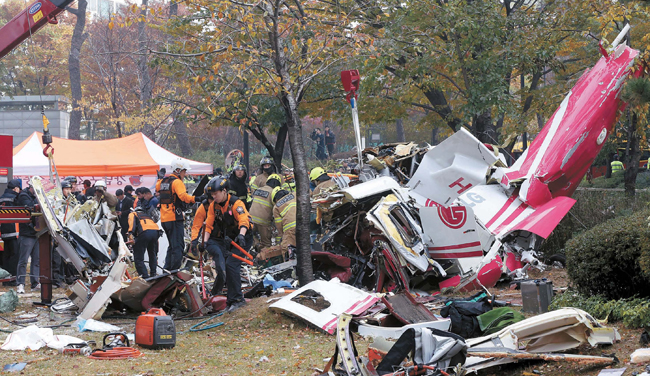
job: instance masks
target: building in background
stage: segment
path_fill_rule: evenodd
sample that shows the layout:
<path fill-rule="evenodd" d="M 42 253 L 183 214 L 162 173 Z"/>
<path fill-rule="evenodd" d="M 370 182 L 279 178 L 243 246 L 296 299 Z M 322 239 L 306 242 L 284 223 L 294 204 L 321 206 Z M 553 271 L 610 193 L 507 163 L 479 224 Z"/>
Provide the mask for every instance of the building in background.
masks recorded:
<path fill-rule="evenodd" d="M 125 0 L 88 0 L 88 5 L 87 9 L 93 17 L 98 17 L 104 19 L 110 18 L 114 14 L 122 7 L 128 6 Z"/>
<path fill-rule="evenodd" d="M 32 96 L 0 97 L 0 134 L 13 135 L 13 147 L 18 145 L 35 131 L 42 132 L 43 128 L 41 113 L 41 103 L 42 103 L 47 117 L 50 123 L 49 128 L 52 135 L 56 137 L 68 138 L 68 132 L 70 120 L 70 115 L 68 111 L 69 100 L 64 97 L 56 95 L 47 95 L 41 96 L 36 95 Z"/>

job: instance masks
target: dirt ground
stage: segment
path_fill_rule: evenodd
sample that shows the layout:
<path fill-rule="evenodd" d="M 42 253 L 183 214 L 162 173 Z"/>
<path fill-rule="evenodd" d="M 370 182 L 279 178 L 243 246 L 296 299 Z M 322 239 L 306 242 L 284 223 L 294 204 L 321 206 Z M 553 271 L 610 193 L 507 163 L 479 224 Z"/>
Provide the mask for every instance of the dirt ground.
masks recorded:
<path fill-rule="evenodd" d="M 33 361 L 20 374 L 29 375 L 264 375 L 312 375 L 316 367 L 322 369 L 334 350 L 334 337 L 308 327 L 300 321 L 268 311 L 268 297 L 253 299 L 247 306 L 232 314 L 214 318 L 206 324 L 224 321 L 224 325 L 204 331 L 190 332 L 189 328 L 205 319 L 183 320 L 176 321 L 177 335 L 177 346 L 170 350 L 140 350 L 145 354 L 141 358 L 126 360 L 93 360 L 80 356 L 64 356 L 53 350 L 43 348 L 34 352 L 18 351 L 3 351 L 0 357 L 0 367 L 14 362 Z M 550 376 L 571 375 L 597 375 L 602 367 L 579 366 L 567 363 L 532 362 L 528 361 L 482 371 L 479 375 L 514 375 L 530 376 L 541 374 Z M 626 375 L 644 371 L 645 365 L 629 365 L 630 354 L 639 347 L 640 329 L 629 330 L 617 323 L 609 323 L 621 332 L 622 341 L 609 347 L 592 349 L 588 345 L 579 349 L 574 353 L 597 355 L 614 353 L 621 362 L 611 368 L 627 368 Z M 33 306 L 31 302 L 40 300 L 38 295 L 21 296 L 20 304 L 16 312 L 0 315 L 12 321 L 25 312 L 38 313 L 39 325 L 57 325 L 75 316 L 64 314 L 54 314 L 47 309 Z M 80 333 L 73 327 L 56 328 L 53 334 L 67 334 L 86 340 L 93 340 L 101 345 L 103 333 Z M 120 327 L 128 333 L 134 332 L 135 315 L 113 317 L 103 320 Z M 558 288 L 567 285 L 566 271 L 560 269 L 554 269 L 548 272 L 531 275 L 550 278 Z M 519 305 L 521 299 L 518 291 L 501 287 L 494 290 L 500 298 Z M 366 354 L 368 343 L 364 339 L 358 338 L 356 342 L 360 354 Z M 0 329 L 11 331 L 19 328 L 0 320 Z M 4 341 L 8 334 L 0 333 L 0 341 Z M 63 290 L 55 290 L 56 296 L 63 296 Z M 6 291 L 7 287 L 0 287 L 0 291 Z"/>

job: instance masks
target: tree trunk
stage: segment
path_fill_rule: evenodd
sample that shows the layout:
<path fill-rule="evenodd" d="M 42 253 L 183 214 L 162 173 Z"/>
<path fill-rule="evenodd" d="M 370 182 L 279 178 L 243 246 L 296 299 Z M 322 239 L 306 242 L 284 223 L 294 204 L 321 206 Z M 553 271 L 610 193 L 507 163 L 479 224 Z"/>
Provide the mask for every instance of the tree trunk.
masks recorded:
<path fill-rule="evenodd" d="M 148 11 L 148 0 L 142 0 L 142 6 L 141 15 L 145 20 L 138 23 L 138 36 L 140 56 L 138 60 L 138 69 L 140 88 L 140 98 L 141 112 L 144 114 L 148 108 L 152 93 L 152 85 L 148 65 L 148 48 L 146 31 L 146 18 Z M 155 139 L 153 126 L 149 124 L 144 124 L 143 131 L 150 138 Z"/>
<path fill-rule="evenodd" d="M 403 120 L 401 119 L 397 119 L 396 122 L 396 126 L 397 142 L 405 142 L 405 137 L 403 124 Z"/>
<path fill-rule="evenodd" d="M 474 116 L 473 122 L 474 134 L 481 142 L 485 143 L 494 144 L 498 144 L 498 141 L 495 128 L 493 124 L 490 110 L 485 110 L 480 114 Z"/>
<path fill-rule="evenodd" d="M 626 156 L 625 162 L 626 164 L 626 169 L 624 175 L 625 194 L 629 197 L 634 197 L 635 193 L 636 180 L 639 168 L 639 163 L 641 155 L 639 144 L 639 139 L 636 128 L 637 124 L 637 115 L 633 113 L 630 117 L 630 123 L 628 127 L 628 142 L 629 152 Z"/>
<path fill-rule="evenodd" d="M 612 153 L 608 153 L 607 160 L 607 167 L 605 177 L 605 179 L 608 179 L 612 177 L 612 169 L 611 164 L 613 160 L 613 155 Z"/>
<path fill-rule="evenodd" d="M 273 150 L 268 150 L 274 161 L 277 171 L 282 171 L 282 162 L 288 130 L 286 123 L 279 128 L 277 135 L 275 145 Z"/>
<path fill-rule="evenodd" d="M 88 35 L 84 33 L 86 21 L 87 0 L 79 0 L 77 10 L 68 9 L 72 13 L 76 15 L 76 21 L 71 40 L 71 48 L 68 60 L 68 67 L 70 80 L 72 103 L 72 111 L 70 117 L 70 122 L 69 126 L 68 137 L 76 140 L 80 139 L 80 128 L 82 117 L 82 110 L 81 106 L 82 96 L 82 92 L 80 66 L 80 53 L 82 46 Z"/>
<path fill-rule="evenodd" d="M 184 157 L 189 157 L 192 153 L 192 148 L 189 139 L 185 122 L 178 118 L 180 111 L 177 110 L 172 114 L 173 118 L 173 126 L 176 140 L 181 151 Z"/>
<path fill-rule="evenodd" d="M 304 142 L 302 134 L 302 125 L 298 114 L 296 100 L 288 93 L 282 93 L 282 102 L 287 120 L 289 143 L 290 145 L 296 183 L 297 201 L 296 231 L 297 263 L 297 273 L 300 285 L 303 286 L 314 280 L 311 255 L 311 251 L 309 229 L 311 211 L 309 185 L 308 172 L 304 147 Z"/>
<path fill-rule="evenodd" d="M 451 107 L 448 103 L 444 93 L 440 90 L 433 88 L 429 89 L 423 90 L 423 93 L 430 103 L 434 110 L 446 123 L 453 132 L 456 132 L 462 124 L 462 120 L 454 116 L 452 112 Z"/>

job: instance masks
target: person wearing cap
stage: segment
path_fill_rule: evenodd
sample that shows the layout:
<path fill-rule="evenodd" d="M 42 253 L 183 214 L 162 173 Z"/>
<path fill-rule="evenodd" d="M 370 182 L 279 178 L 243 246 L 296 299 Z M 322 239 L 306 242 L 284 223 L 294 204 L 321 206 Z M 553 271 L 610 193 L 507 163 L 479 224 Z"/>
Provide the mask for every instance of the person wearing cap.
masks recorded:
<path fill-rule="evenodd" d="M 184 234 L 184 213 L 188 204 L 192 204 L 196 202 L 201 202 L 203 198 L 200 195 L 198 198 L 187 193 L 184 180 L 190 167 L 188 161 L 180 158 L 173 161 L 171 165 L 172 173 L 158 180 L 156 184 L 156 189 L 160 194 L 160 210 L 162 226 L 168 239 L 169 244 L 164 265 L 164 269 L 169 270 L 175 270 L 180 268 L 182 264 L 183 252 L 185 247 Z"/>
<path fill-rule="evenodd" d="M 248 175 L 245 166 L 241 164 L 237 164 L 234 168 L 229 178 L 229 193 L 232 195 L 237 197 L 245 203 L 248 210 L 250 210 L 250 208 L 252 201 L 248 184 Z"/>
<path fill-rule="evenodd" d="M 84 202 L 87 200 L 91 199 L 94 197 L 94 193 L 95 191 L 90 180 L 84 180 L 83 183 L 83 189 L 82 194 L 85 198 Z"/>
<path fill-rule="evenodd" d="M 128 217 L 128 226 L 127 233 L 130 240 L 135 239 L 133 250 L 134 263 L 139 276 L 145 279 L 152 275 L 156 275 L 157 263 L 156 244 L 160 235 L 158 226 L 149 215 L 146 214 L 143 208 L 139 206 L 130 213 Z M 144 256 L 146 250 L 149 257 L 149 270 L 148 272 L 144 262 Z"/>
<path fill-rule="evenodd" d="M 33 220 L 28 223 L 19 223 L 19 259 L 17 269 L 17 293 L 21 294 L 25 293 L 25 282 L 28 262 L 31 256 L 30 273 L 31 290 L 40 290 L 39 275 L 40 277 L 39 248 L 36 228 Z M 37 202 L 35 192 L 29 180 L 28 187 L 22 190 L 17 197 L 17 205 L 33 209 Z"/>
<path fill-rule="evenodd" d="M 2 252 L 1 267 L 14 276 L 17 276 L 17 269 L 19 252 L 18 231 L 16 223 L 4 223 L 0 225 L 0 235 L 4 243 L 4 251 Z M 7 187 L 4 192 L 0 197 L 0 207 L 9 206 L 18 206 L 17 197 L 22 188 L 22 181 L 19 179 L 12 179 L 7 185 Z M 4 286 L 16 286 L 15 280 L 10 282 L 4 282 Z"/>
<path fill-rule="evenodd" d="M 312 169 L 309 175 L 310 180 L 315 186 L 315 187 L 311 194 L 311 197 L 314 197 L 318 195 L 323 191 L 332 187 L 336 187 L 337 185 L 328 175 L 324 169 L 320 167 L 315 167 L 317 168 Z"/>
<path fill-rule="evenodd" d="M 116 192 L 116 196 L 118 200 L 116 208 L 116 215 L 118 216 L 122 235 L 125 240 L 128 230 L 128 221 L 129 215 L 133 206 L 133 199 L 125 194 L 125 191 L 118 189 Z M 125 189 L 129 187 L 128 185 Z"/>
<path fill-rule="evenodd" d="M 86 199 L 82 192 L 78 191 L 77 189 L 77 185 L 78 179 L 74 176 L 69 176 L 64 179 L 64 180 L 69 182 L 71 185 L 71 192 L 72 194 L 80 204 L 83 204 L 86 200 Z"/>
<path fill-rule="evenodd" d="M 129 199 L 134 200 L 135 199 L 133 195 L 134 189 L 132 185 L 126 185 L 124 188 L 124 192 L 125 196 L 131 198 Z"/>
<path fill-rule="evenodd" d="M 260 238 L 260 247 L 263 249 L 271 246 L 273 218 L 273 212 L 272 193 L 274 188 L 281 186 L 281 177 L 277 174 L 271 174 L 265 182 L 266 185 L 254 191 L 250 213 L 254 225 L 254 229 Z"/>

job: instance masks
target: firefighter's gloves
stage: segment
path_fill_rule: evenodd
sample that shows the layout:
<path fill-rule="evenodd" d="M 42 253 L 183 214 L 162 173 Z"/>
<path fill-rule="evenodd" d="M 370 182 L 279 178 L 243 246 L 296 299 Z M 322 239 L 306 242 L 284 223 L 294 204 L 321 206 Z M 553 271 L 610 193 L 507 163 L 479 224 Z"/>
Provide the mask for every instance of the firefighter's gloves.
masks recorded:
<path fill-rule="evenodd" d="M 236 237 L 235 241 L 239 246 L 245 249 L 246 247 L 246 243 L 245 236 L 241 234 L 240 234 Z"/>

